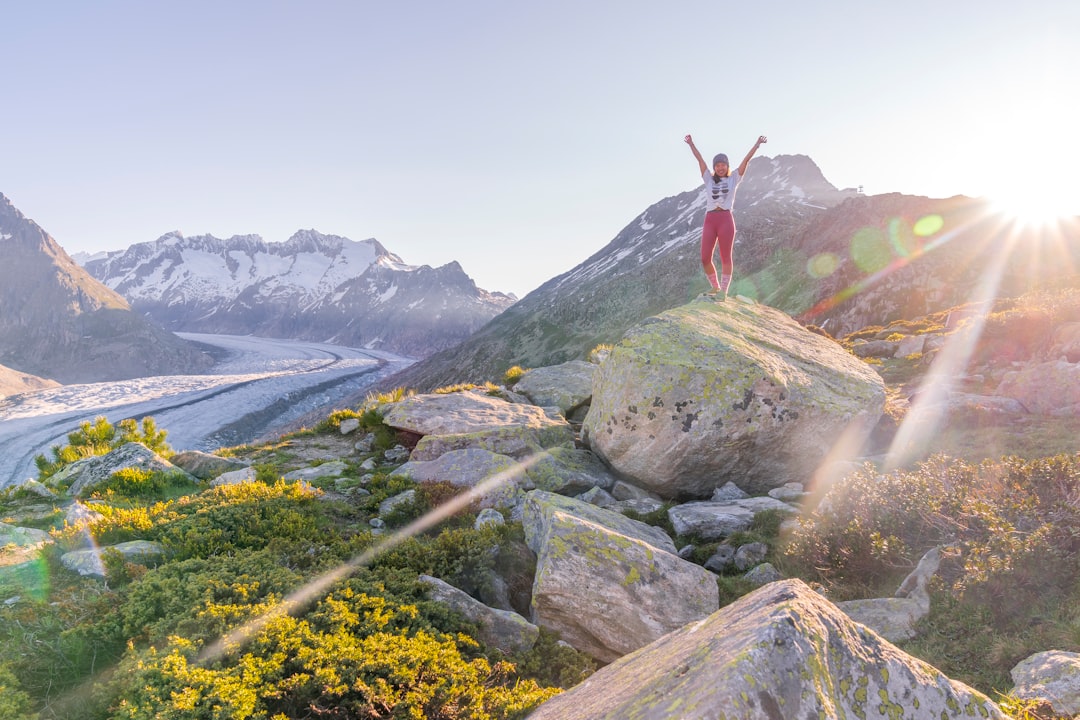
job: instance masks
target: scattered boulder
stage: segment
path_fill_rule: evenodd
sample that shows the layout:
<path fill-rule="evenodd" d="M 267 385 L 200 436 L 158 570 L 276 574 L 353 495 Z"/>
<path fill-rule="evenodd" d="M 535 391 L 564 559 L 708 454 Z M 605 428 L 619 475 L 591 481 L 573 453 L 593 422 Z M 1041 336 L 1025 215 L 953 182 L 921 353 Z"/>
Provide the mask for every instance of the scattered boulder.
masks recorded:
<path fill-rule="evenodd" d="M 67 487 L 67 494 L 73 497 L 78 497 L 91 490 L 97 485 L 109 480 L 114 473 L 129 468 L 135 468 L 151 472 L 179 473 L 185 475 L 194 483 L 196 478 L 177 467 L 140 443 L 127 443 L 105 455 L 86 458 L 73 463 L 49 478 L 48 485 L 52 487 Z"/>
<path fill-rule="evenodd" d="M 704 619 L 720 605 L 716 577 L 697 565 L 678 558 L 669 537 L 665 551 L 636 537 L 615 532 L 603 525 L 559 509 L 558 503 L 577 504 L 580 514 L 612 514 L 602 509 L 567 498 L 545 503 L 537 491 L 529 494 L 525 509 L 526 542 L 538 554 L 532 594 L 532 619 L 535 624 L 554 630 L 569 644 L 603 662 L 610 662 L 690 622 Z M 636 522 L 624 517 L 626 523 Z"/>
<path fill-rule="evenodd" d="M 1031 655 L 1016 665 L 1010 673 L 1015 686 L 1011 693 L 1017 697 L 1026 700 L 1043 700 L 1049 703 L 1054 712 L 1059 716 L 1072 717 L 1080 714 L 1080 654 L 1053 650 Z"/>
<path fill-rule="evenodd" d="M 94 576 L 105 577 L 105 570 L 101 555 L 108 550 L 118 552 L 128 561 L 144 564 L 158 559 L 165 556 L 167 552 L 161 544 L 150 541 L 136 540 L 106 547 L 78 550 L 65 553 L 60 558 L 61 564 L 68 569 L 83 576 Z"/>
<path fill-rule="evenodd" d="M 1006 373 L 994 394 L 1017 400 L 1029 412 L 1038 415 L 1080 417 L 1080 364 L 1058 360 L 1050 362 L 1028 364 L 1021 369 Z"/>
<path fill-rule="evenodd" d="M 710 499 L 712 502 L 725 503 L 734 500 L 744 499 L 750 497 L 748 494 L 732 482 L 730 480 L 722 486 L 715 489 Z"/>
<path fill-rule="evenodd" d="M 248 465 L 241 461 L 198 451 L 187 451 L 175 455 L 169 459 L 171 463 L 201 480 L 207 480 L 218 476 L 224 473 L 243 469 Z"/>
<path fill-rule="evenodd" d="M 474 524 L 474 529 L 479 529 L 490 526 L 497 526 L 506 524 L 505 518 L 501 512 L 492 508 L 485 508 L 478 513 Z"/>
<path fill-rule="evenodd" d="M 835 439 L 846 433 L 858 445 L 867 437 L 884 409 L 885 393 L 882 377 L 835 342 L 804 329 L 784 313 L 762 305 L 693 303 L 654 316 L 632 328 L 596 372 L 592 405 L 582 429 L 583 440 L 618 473 L 666 498 L 704 498 L 729 480 L 753 495 L 806 477 L 807 471 L 824 460 Z"/>
<path fill-rule="evenodd" d="M 523 499 L 523 491 L 518 483 L 524 478 L 521 466 L 511 458 L 480 449 L 471 448 L 449 452 L 432 461 L 408 461 L 392 472 L 390 477 L 403 477 L 418 482 L 446 481 L 458 487 L 473 489 L 482 486 L 478 500 L 480 507 L 512 509 L 519 507 Z"/>
<path fill-rule="evenodd" d="M 897 353 L 898 342 L 894 341 L 879 340 L 869 341 L 855 342 L 852 348 L 852 352 L 856 357 L 865 358 L 893 358 Z"/>
<path fill-rule="evenodd" d="M 341 460 L 333 460 L 318 465 L 297 469 L 283 475 L 283 479 L 287 481 L 295 481 L 310 482 L 320 478 L 333 478 L 340 477 L 348 468 L 347 464 Z"/>
<path fill-rule="evenodd" d="M 339 432 L 343 435 L 347 435 L 358 429 L 360 425 L 360 420 L 357 418 L 344 418 L 339 425 Z"/>
<path fill-rule="evenodd" d="M 1080 322 L 1072 321 L 1059 324 L 1052 332 L 1047 357 L 1054 360 L 1064 358 L 1067 362 L 1074 363 L 1080 362 Z"/>
<path fill-rule="evenodd" d="M 584 361 L 571 361 L 558 365 L 531 369 L 524 374 L 515 385 L 515 391 L 524 395 L 537 406 L 557 406 L 565 417 L 569 417 L 579 408 L 591 400 L 593 378 L 597 365 Z"/>
<path fill-rule="evenodd" d="M 576 496 L 576 498 L 585 502 L 605 508 L 615 505 L 618 501 L 609 493 L 605 490 L 598 487 L 594 487 L 587 491 Z"/>
<path fill-rule="evenodd" d="M 732 565 L 736 551 L 734 546 L 727 544 L 720 544 L 714 553 L 703 565 L 707 569 L 714 573 L 721 574 Z M 682 555 L 680 550 L 680 556 Z"/>
<path fill-rule="evenodd" d="M 551 425 L 542 427 L 514 426 L 499 427 L 468 433 L 445 435 L 426 435 L 419 440 L 409 459 L 421 461 L 433 460 L 450 451 L 474 448 L 483 449 L 520 460 L 548 449 L 560 446 L 573 447 L 573 430 L 567 425 Z"/>
<path fill-rule="evenodd" d="M 753 542 L 742 545 L 738 548 L 733 559 L 733 563 L 738 570 L 743 571 L 756 566 L 760 564 L 764 561 L 768 551 L 768 547 L 765 543 L 757 542 Z"/>
<path fill-rule="evenodd" d="M 214 487 L 229 485 L 236 485 L 255 481 L 257 477 L 257 472 L 255 468 L 250 467 L 245 468 L 223 473 L 210 481 L 210 485 Z"/>
<path fill-rule="evenodd" d="M 464 616 L 466 620 L 476 624 L 478 631 L 477 638 L 484 644 L 498 649 L 508 654 L 527 651 L 533 647 L 539 635 L 539 628 L 512 611 L 494 609 L 483 604 L 466 593 L 439 579 L 428 575 L 421 575 L 420 580 L 429 587 L 430 598 L 444 604 Z"/>
<path fill-rule="evenodd" d="M 925 348 L 927 335 L 911 335 L 905 337 L 897 343 L 897 347 L 893 357 L 900 358 L 904 358 L 911 355 L 923 353 Z"/>
<path fill-rule="evenodd" d="M 806 492 L 802 483 L 792 482 L 771 490 L 767 493 L 769 497 L 785 502 L 796 502 L 800 500 Z"/>
<path fill-rule="evenodd" d="M 770 563 L 765 562 L 754 567 L 743 575 L 743 579 L 749 582 L 755 586 L 760 586 L 775 582 L 783 579 L 783 575 Z"/>
<path fill-rule="evenodd" d="M 522 426 L 536 428 L 567 425 L 564 418 L 555 417 L 537 406 L 511 403 L 502 399 L 471 391 L 416 395 L 382 407 L 383 421 L 389 426 L 422 435 L 451 435 L 473 433 L 509 426 Z"/>
<path fill-rule="evenodd" d="M 5 567 L 22 564 L 34 560 L 41 549 L 47 545 L 54 542 L 48 533 L 37 529 L 11 525 L 0 522 L 0 567 Z"/>
<path fill-rule="evenodd" d="M 546 527 L 556 512 L 572 515 L 586 522 L 603 527 L 613 532 L 652 545 L 663 552 L 677 553 L 673 540 L 661 529 L 632 519 L 621 514 L 580 500 L 542 491 L 536 490 L 526 494 L 523 521 L 527 544 L 533 552 L 539 554 L 540 549 L 539 540 L 550 534 Z"/>
<path fill-rule="evenodd" d="M 17 489 L 32 493 L 47 499 L 53 499 L 57 497 L 55 493 L 46 486 L 37 480 L 33 479 L 27 479 L 17 485 Z"/>
<path fill-rule="evenodd" d="M 410 504 L 415 502 L 416 494 L 415 489 L 410 489 L 387 498 L 381 502 L 378 507 L 379 516 L 383 516 L 388 514 L 398 507 Z"/>
<path fill-rule="evenodd" d="M 748 529 L 754 517 L 754 511 L 735 505 L 703 501 L 686 503 L 673 506 L 667 511 L 677 536 L 694 535 L 704 540 L 714 540 L 727 537 L 734 533 Z"/>
<path fill-rule="evenodd" d="M 616 483 L 616 479 L 604 463 L 588 450 L 571 447 L 557 447 L 537 458 L 526 467 L 526 476 L 535 488 L 564 495 L 577 495 L 595 487 L 606 491 L 611 490 Z"/>
<path fill-rule="evenodd" d="M 911 717 L 912 708 L 918 708 L 918 717 L 939 718 L 981 717 L 1005 720 L 1005 714 L 988 698 L 907 654 L 853 621 L 799 580 L 784 580 L 763 586 L 703 620 L 685 626 L 598 671 L 580 685 L 544 703 L 529 716 L 530 720 L 643 720 L 739 718 L 743 720 L 775 720 L 779 718 L 860 717 Z"/>

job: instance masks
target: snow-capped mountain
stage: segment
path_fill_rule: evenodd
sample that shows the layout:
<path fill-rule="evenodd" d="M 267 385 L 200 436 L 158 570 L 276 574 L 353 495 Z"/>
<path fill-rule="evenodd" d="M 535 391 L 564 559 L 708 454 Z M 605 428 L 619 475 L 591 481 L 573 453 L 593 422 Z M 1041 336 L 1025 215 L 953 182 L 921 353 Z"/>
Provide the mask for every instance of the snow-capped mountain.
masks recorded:
<path fill-rule="evenodd" d="M 153 242 L 136 244 L 125 250 L 84 259 L 84 269 L 129 300 L 134 309 L 144 312 L 174 331 L 244 334 L 311 340 L 378 349 L 420 357 L 456 344 L 514 302 L 514 297 L 477 288 L 456 262 L 439 268 L 409 266 L 374 239 L 358 241 L 302 229 L 284 243 L 266 242 L 256 235 L 235 236 L 226 240 L 207 235 L 188 238 L 174 231 Z"/>
<path fill-rule="evenodd" d="M 24 390 L 41 384 L 26 375 L 30 374 L 66 383 L 116 380 L 149 375 L 199 373 L 212 365 L 212 359 L 197 348 L 135 313 L 121 296 L 96 280 L 77 264 L 47 232 L 13 206 L 5 196 L 0 194 L 0 325 L 0 363 L 13 370 Z"/>

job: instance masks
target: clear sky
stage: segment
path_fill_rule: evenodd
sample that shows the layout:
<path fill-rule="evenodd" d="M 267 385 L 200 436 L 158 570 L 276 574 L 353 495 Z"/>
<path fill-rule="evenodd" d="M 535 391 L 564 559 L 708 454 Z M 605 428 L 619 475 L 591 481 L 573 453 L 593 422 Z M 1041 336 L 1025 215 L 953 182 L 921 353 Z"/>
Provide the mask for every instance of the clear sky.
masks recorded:
<path fill-rule="evenodd" d="M 1059 212 L 1080 213 L 1080 2 L 1073 0 L 772 1 L 538 0 L 533 2 L 316 0 L 52 1 L 0 0 L 0 191 L 70 252 L 120 249 L 177 230 L 189 235 L 260 234 L 266 241 L 284 241 L 302 227 L 359 240 L 374 237 L 410 264 L 440 265 L 457 259 L 482 288 L 524 294 L 600 249 L 649 204 L 700 185 L 695 162 L 681 138 L 690 132 L 705 156 L 726 151 L 737 163 L 760 133 L 770 138 L 760 155 L 808 154 L 838 188 L 862 185 L 867 193 L 1022 197 L 1034 189 Z"/>

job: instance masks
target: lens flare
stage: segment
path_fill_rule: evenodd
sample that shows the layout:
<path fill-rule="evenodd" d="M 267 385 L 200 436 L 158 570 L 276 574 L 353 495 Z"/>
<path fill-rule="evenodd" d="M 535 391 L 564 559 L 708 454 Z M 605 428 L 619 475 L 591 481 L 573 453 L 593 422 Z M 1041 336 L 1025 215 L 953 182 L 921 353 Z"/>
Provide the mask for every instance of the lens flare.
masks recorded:
<path fill-rule="evenodd" d="M 807 262 L 807 271 L 810 276 L 816 279 L 821 279 L 830 276 L 836 271 L 839 266 L 839 258 L 835 254 L 826 252 L 816 255 Z"/>

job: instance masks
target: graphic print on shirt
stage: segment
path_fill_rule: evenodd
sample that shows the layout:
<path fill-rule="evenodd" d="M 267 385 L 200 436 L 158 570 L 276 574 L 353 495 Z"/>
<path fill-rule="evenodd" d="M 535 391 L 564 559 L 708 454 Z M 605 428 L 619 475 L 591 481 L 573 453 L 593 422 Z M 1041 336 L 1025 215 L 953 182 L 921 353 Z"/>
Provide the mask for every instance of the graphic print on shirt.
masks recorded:
<path fill-rule="evenodd" d="M 729 192 L 729 177 L 724 177 L 718 181 L 714 180 L 712 187 L 712 199 L 717 202 L 721 202 L 721 196 L 726 196 Z"/>

